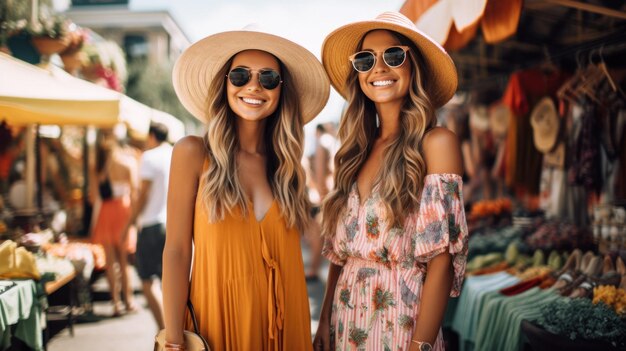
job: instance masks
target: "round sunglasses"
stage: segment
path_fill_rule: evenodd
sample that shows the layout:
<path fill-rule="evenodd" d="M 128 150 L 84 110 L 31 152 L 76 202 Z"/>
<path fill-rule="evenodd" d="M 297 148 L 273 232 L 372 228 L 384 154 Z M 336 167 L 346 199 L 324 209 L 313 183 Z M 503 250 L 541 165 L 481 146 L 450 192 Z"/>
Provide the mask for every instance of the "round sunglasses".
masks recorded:
<path fill-rule="evenodd" d="M 377 54 L 380 52 L 366 51 L 360 51 L 350 56 L 349 59 L 352 63 L 353 68 L 360 73 L 365 73 L 371 70 L 376 64 Z M 390 68 L 396 68 L 400 66 L 405 62 L 409 48 L 408 46 L 392 46 L 385 49 L 382 53 L 383 62 Z"/>
<path fill-rule="evenodd" d="M 259 69 L 258 72 L 258 81 L 261 86 L 265 89 L 272 90 L 279 86 L 282 82 L 280 74 L 276 71 L 272 69 Z M 229 72 L 227 76 L 229 80 L 234 86 L 238 87 L 242 87 L 246 85 L 252 78 L 252 70 L 248 68 L 242 67 L 236 67 Z"/>

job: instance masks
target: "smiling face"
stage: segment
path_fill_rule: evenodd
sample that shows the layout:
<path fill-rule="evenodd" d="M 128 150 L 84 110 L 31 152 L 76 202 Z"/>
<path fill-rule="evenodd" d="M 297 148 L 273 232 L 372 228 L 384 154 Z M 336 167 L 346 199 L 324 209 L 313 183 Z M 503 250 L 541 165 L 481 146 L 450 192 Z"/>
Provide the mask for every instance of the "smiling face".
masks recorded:
<path fill-rule="evenodd" d="M 390 32 L 385 30 L 376 30 L 367 34 L 364 38 L 363 43 L 359 51 L 370 51 L 375 53 L 376 57 L 376 62 L 374 67 L 370 71 L 363 73 L 358 73 L 359 84 L 364 94 L 371 100 L 376 103 L 385 103 L 401 101 L 408 95 L 410 84 L 412 71 L 409 57 L 398 68 L 389 68 L 382 58 L 382 53 L 388 48 L 392 46 L 401 46 L 402 44 L 399 39 Z M 411 55 L 410 50 L 406 55 Z"/>
<path fill-rule="evenodd" d="M 276 88 L 269 90 L 264 88 L 259 82 L 259 70 L 266 70 L 271 69 L 281 74 L 279 62 L 276 58 L 267 52 L 256 50 L 247 50 L 241 52 L 234 56 L 230 69 L 231 70 L 238 67 L 249 69 L 251 74 L 251 78 L 247 83 L 240 87 L 233 85 L 227 77 L 227 93 L 228 103 L 233 112 L 242 119 L 252 121 L 260 121 L 273 114 L 276 110 L 279 103 L 281 88 L 280 83 Z"/>

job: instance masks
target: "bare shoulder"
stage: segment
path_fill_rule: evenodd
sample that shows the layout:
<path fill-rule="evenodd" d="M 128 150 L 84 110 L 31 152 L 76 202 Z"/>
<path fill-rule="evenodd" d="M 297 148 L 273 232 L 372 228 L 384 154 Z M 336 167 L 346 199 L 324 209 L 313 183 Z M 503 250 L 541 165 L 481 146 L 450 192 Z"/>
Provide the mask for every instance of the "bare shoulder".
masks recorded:
<path fill-rule="evenodd" d="M 424 137 L 422 147 L 427 167 L 427 174 L 442 173 L 463 174 L 463 166 L 459 139 L 453 132 L 443 127 L 435 127 L 428 132 Z"/>
<path fill-rule="evenodd" d="M 186 136 L 179 140 L 173 147 L 172 160 L 172 168 L 182 166 L 187 172 L 199 175 L 202 171 L 203 164 L 206 154 L 206 148 L 203 140 L 201 137 L 190 135 L 191 136 Z"/>
<path fill-rule="evenodd" d="M 118 174 L 127 174 L 139 167 L 138 166 L 138 161 L 130 155 L 124 150 L 118 151 L 120 152 L 115 152 L 112 158 L 111 157 L 111 162 L 109 170 L 113 173 Z"/>

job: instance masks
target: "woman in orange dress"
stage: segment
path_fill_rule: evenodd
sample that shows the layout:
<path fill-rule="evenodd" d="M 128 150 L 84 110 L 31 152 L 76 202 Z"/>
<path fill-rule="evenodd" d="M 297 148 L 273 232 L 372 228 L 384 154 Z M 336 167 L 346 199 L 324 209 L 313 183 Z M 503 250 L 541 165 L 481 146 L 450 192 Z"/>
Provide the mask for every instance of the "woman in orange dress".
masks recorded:
<path fill-rule="evenodd" d="M 98 188 L 98 197 L 101 201 L 92 233 L 92 242 L 103 245 L 106 257 L 106 274 L 113 305 L 113 315 L 118 316 L 125 312 L 133 312 L 137 310 L 134 300 L 128 272 L 129 238 L 128 226 L 131 212 L 131 203 L 134 198 L 137 187 L 137 162 L 123 150 L 116 137 L 112 131 L 102 131 L 98 158 L 97 173 L 93 178 L 92 184 Z M 125 311 L 121 308 L 120 290 L 124 296 Z"/>
<path fill-rule="evenodd" d="M 315 342 L 315 350 L 369 350 L 420 351 L 443 350 L 444 346 L 440 328 L 449 295 L 458 296 L 463 279 L 467 252 L 467 233 L 462 194 L 462 162 L 459 143 L 455 135 L 447 129 L 436 127 L 434 110 L 448 101 L 456 90 L 457 78 L 453 62 L 440 46 L 418 31 L 410 20 L 399 13 L 387 12 L 373 20 L 349 24 L 332 32 L 324 42 L 322 60 L 334 87 L 349 100 L 338 133 L 342 144 L 335 157 L 335 189 L 328 196 L 323 207 L 325 243 L 324 252 L 331 262 L 326 292 Z"/>
<path fill-rule="evenodd" d="M 308 219 L 304 172 L 300 165 L 302 154 L 303 126 L 323 108 L 328 98 L 329 84 L 319 61 L 307 50 L 283 38 L 260 32 L 246 30 L 219 33 L 200 40 L 182 54 L 174 68 L 174 86 L 180 100 L 193 115 L 205 122 L 208 130 L 204 138 L 187 136 L 175 145 L 172 158 L 168 198 L 168 216 L 163 266 L 164 315 L 166 334 L 166 350 L 183 350 L 183 328 L 191 329 L 189 314 L 185 314 L 188 295 L 194 307 L 201 332 L 213 350 L 311 350 L 310 315 L 300 245 L 300 235 Z"/>

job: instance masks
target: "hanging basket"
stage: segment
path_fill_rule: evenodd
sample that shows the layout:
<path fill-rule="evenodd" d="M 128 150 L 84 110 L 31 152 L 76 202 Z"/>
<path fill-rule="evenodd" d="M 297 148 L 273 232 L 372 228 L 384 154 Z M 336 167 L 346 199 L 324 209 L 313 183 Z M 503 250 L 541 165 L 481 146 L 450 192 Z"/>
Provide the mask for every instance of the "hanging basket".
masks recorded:
<path fill-rule="evenodd" d="M 32 37 L 32 42 L 37 51 L 42 55 L 50 55 L 64 51 L 69 46 L 70 42 L 69 38 L 67 36 L 59 38 L 52 38 L 44 36 Z"/>

